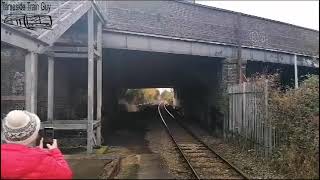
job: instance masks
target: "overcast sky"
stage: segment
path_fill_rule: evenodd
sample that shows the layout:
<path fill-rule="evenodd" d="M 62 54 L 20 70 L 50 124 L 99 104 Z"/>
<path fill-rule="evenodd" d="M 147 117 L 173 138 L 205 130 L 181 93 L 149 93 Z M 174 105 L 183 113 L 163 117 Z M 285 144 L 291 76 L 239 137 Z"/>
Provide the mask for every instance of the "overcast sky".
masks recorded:
<path fill-rule="evenodd" d="M 196 3 L 219 8 L 226 9 L 243 13 L 257 16 L 288 23 L 312 29 L 319 30 L 319 1 L 212 1 L 214 0 L 208 1 L 202 1 L 204 0 L 198 1 L 196 0 Z"/>

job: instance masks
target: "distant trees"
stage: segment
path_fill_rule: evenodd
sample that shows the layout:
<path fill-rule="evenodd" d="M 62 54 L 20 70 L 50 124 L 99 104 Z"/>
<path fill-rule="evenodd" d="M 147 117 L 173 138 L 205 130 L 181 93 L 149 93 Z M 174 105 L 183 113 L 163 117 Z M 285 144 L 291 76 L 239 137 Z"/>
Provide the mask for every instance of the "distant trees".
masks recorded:
<path fill-rule="evenodd" d="M 160 97 L 161 95 L 161 100 L 163 100 L 172 105 L 173 105 L 173 100 L 174 96 L 173 91 L 164 90 L 161 94 Z"/>
<path fill-rule="evenodd" d="M 144 95 L 142 90 L 140 89 L 128 89 L 124 96 L 124 99 L 130 104 L 140 104 L 144 102 Z"/>
<path fill-rule="evenodd" d="M 154 88 L 149 88 L 145 89 L 129 89 L 125 94 L 125 95 L 124 99 L 130 104 L 139 104 L 148 103 L 152 103 L 158 100 L 160 95 L 160 93 L 158 89 Z"/>
<path fill-rule="evenodd" d="M 160 93 L 158 89 L 154 88 L 150 88 L 146 89 L 143 89 L 142 91 L 144 95 L 144 99 L 146 103 L 152 103 L 158 100 L 159 100 Z"/>
<path fill-rule="evenodd" d="M 165 90 L 161 93 L 161 95 L 159 90 L 155 88 L 148 88 L 144 89 L 128 89 L 124 95 L 124 98 L 122 98 L 130 104 L 134 104 L 153 103 L 157 103 L 160 99 L 172 105 L 174 96 L 173 90 L 170 91 L 166 90 Z"/>

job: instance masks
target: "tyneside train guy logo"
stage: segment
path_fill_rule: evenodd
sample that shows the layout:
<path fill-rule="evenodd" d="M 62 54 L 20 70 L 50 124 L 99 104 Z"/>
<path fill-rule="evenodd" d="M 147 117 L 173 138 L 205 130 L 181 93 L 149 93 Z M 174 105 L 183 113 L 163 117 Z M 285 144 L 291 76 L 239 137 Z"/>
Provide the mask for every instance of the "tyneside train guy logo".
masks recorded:
<path fill-rule="evenodd" d="M 52 18 L 50 15 L 46 15 L 50 12 L 51 6 L 52 5 L 45 1 L 10 1 L 6 0 L 8 1 L 2 1 L 1 4 L 1 21 L 6 24 L 12 25 L 17 27 L 30 29 L 34 30 L 35 29 L 51 29 L 52 25 Z"/>

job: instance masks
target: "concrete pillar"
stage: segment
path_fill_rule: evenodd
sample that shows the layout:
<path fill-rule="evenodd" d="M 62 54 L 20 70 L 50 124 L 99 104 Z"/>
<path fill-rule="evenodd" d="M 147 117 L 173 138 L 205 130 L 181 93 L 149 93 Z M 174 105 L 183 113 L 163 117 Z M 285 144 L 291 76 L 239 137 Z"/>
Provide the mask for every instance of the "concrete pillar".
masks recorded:
<path fill-rule="evenodd" d="M 48 121 L 53 121 L 53 117 L 54 101 L 54 58 L 52 57 L 48 57 L 48 99 L 47 104 L 48 102 L 47 109 L 47 117 Z"/>
<path fill-rule="evenodd" d="M 38 71 L 38 54 L 37 54 L 33 52 L 28 52 L 25 57 L 25 104 L 26 110 L 33 113 L 37 113 L 37 91 Z"/>

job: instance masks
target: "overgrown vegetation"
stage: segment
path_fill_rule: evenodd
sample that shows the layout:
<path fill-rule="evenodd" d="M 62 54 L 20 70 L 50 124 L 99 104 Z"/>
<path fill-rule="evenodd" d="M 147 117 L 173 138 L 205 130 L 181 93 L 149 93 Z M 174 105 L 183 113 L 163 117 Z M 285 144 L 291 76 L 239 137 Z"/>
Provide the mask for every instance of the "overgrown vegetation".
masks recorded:
<path fill-rule="evenodd" d="M 156 103 L 160 100 L 163 100 L 170 104 L 173 104 L 174 95 L 172 89 L 171 91 L 165 90 L 160 94 L 160 92 L 158 89 L 154 88 L 147 88 L 145 89 L 130 89 L 125 93 L 124 98 L 125 100 L 131 104 L 137 104 L 152 103 Z"/>
<path fill-rule="evenodd" d="M 153 88 L 150 88 L 146 89 L 130 89 L 126 92 L 125 97 L 124 97 L 126 101 L 132 104 L 136 104 L 151 103 L 158 100 L 160 95 L 160 93 L 158 89 Z"/>
<path fill-rule="evenodd" d="M 288 88 L 284 91 L 280 89 L 277 76 L 272 76 L 266 77 L 272 82 L 269 91 L 269 110 L 270 114 L 269 118 L 271 118 L 273 124 L 277 130 L 278 140 L 273 155 L 271 165 L 280 173 L 285 175 L 289 178 L 296 178 L 300 179 L 313 178 L 319 179 L 319 75 L 313 75 L 307 77 L 300 85 L 298 89 Z"/>
<path fill-rule="evenodd" d="M 174 97 L 173 91 L 164 90 L 161 94 L 160 96 L 162 101 L 163 100 L 167 102 L 167 103 L 173 105 L 173 101 Z"/>

